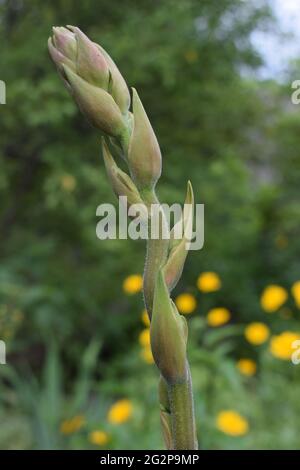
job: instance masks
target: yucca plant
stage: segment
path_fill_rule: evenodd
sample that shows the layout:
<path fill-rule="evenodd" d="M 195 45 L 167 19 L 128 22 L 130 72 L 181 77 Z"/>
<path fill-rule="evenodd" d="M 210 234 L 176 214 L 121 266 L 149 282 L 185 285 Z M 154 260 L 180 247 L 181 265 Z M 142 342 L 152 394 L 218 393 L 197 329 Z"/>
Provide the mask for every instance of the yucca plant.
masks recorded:
<path fill-rule="evenodd" d="M 93 42 L 77 27 L 53 27 L 53 35 L 49 40 L 48 45 L 50 54 L 62 79 L 82 112 L 93 126 L 101 132 L 104 163 L 113 189 L 117 196 L 127 196 L 128 210 L 134 204 L 141 204 L 145 209 L 143 216 L 148 223 L 149 231 L 143 285 L 145 305 L 151 322 L 150 326 L 151 348 L 156 365 L 160 371 L 159 390 L 161 421 L 165 443 L 168 449 L 197 449 L 197 443 L 193 402 L 191 376 L 186 355 L 187 333 L 187 324 L 185 318 L 181 316 L 170 297 L 170 293 L 180 278 L 190 242 L 186 236 L 193 223 L 193 196 L 192 185 L 188 183 L 186 202 L 188 209 L 184 211 L 183 220 L 185 229 L 181 238 L 176 237 L 176 225 L 170 232 L 166 218 L 162 210 L 154 218 L 153 205 L 161 207 L 154 190 L 161 173 L 161 154 L 159 144 L 137 92 L 133 88 L 131 96 L 125 81 L 112 59 L 101 46 Z M 124 158 L 128 166 L 129 174 L 121 170 L 115 160 L 118 156 Z M 151 237 L 151 222 L 155 222 L 158 236 Z M 166 238 L 165 233 L 171 234 Z"/>

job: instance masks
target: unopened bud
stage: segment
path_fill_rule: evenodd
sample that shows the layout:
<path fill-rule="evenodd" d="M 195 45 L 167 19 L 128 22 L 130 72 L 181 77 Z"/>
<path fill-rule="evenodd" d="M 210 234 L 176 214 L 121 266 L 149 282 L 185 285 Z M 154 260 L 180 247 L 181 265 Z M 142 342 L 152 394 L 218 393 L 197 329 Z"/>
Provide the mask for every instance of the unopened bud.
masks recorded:
<path fill-rule="evenodd" d="M 107 91 L 109 83 L 109 68 L 106 59 L 99 49 L 96 44 L 91 41 L 79 28 L 70 26 L 75 35 L 77 43 L 76 72 L 81 77 L 91 84 L 100 87 Z"/>
<path fill-rule="evenodd" d="M 175 305 L 169 297 L 169 293 L 162 271 L 159 270 L 157 277 L 154 294 L 153 311 L 151 321 L 150 332 L 151 346 L 154 360 L 162 375 L 168 384 L 174 384 L 186 380 L 187 374 L 186 346 L 187 336 L 187 329 L 186 320 L 179 314 Z"/>
<path fill-rule="evenodd" d="M 181 276 L 182 272 L 189 248 L 193 222 L 194 199 L 192 186 L 189 180 L 188 184 L 186 197 L 184 205 L 184 211 L 182 219 L 172 228 L 170 235 L 170 244 L 168 258 L 163 270 L 169 291 L 171 291 L 176 285 Z M 183 231 L 181 240 L 174 237 L 179 227 Z"/>
<path fill-rule="evenodd" d="M 64 65 L 63 68 L 66 78 L 71 88 L 73 96 L 82 112 L 92 124 L 92 125 L 111 136 L 120 137 L 126 130 L 126 126 L 122 115 L 112 96 L 108 94 L 105 90 L 90 84 L 74 73 L 71 69 Z"/>
<path fill-rule="evenodd" d="M 128 150 L 128 161 L 135 183 L 139 189 L 144 189 L 153 188 L 161 174 L 161 154 L 158 142 L 149 120 L 143 106 L 135 89 L 133 89 L 133 127 Z"/>
<path fill-rule="evenodd" d="M 174 449 L 172 436 L 171 429 L 171 414 L 166 412 L 162 410 L 160 410 L 160 419 L 162 430 L 164 440 L 166 448 L 166 449 L 170 450 Z"/>
<path fill-rule="evenodd" d="M 145 206 L 145 218 L 147 218 L 147 210 L 145 205 L 136 187 L 129 176 L 118 167 L 115 162 L 104 139 L 102 139 L 102 148 L 103 154 L 106 170 L 112 185 L 114 191 L 117 197 L 126 196 L 128 201 L 129 205 L 136 204 L 140 204 Z"/>
<path fill-rule="evenodd" d="M 63 66 L 65 65 L 80 77 L 90 84 L 101 88 L 110 94 L 122 114 L 127 115 L 130 104 L 130 96 L 128 88 L 125 81 L 115 63 L 103 48 L 89 39 L 78 27 L 68 26 L 67 28 L 63 27 L 53 27 L 53 35 L 48 41 L 49 52 L 63 79 L 65 79 L 64 75 Z"/>
<path fill-rule="evenodd" d="M 171 428 L 171 415 L 169 399 L 168 390 L 168 386 L 164 378 L 160 376 L 158 389 L 159 389 L 160 414 L 160 417 L 163 435 L 164 441 L 167 449 L 170 450 L 174 448 L 172 435 Z"/>
<path fill-rule="evenodd" d="M 68 29 L 64 27 L 53 27 L 53 44 L 56 49 L 69 59 L 75 61 L 77 54 L 77 48 L 76 39 L 73 33 Z"/>
<path fill-rule="evenodd" d="M 63 65 L 67 65 L 70 69 L 75 70 L 75 65 L 73 61 L 66 56 L 55 47 L 54 48 L 53 42 L 51 38 L 49 38 L 48 41 L 48 49 L 51 57 L 61 75 L 61 74 L 63 70 Z"/>
<path fill-rule="evenodd" d="M 124 115 L 127 113 L 130 105 L 130 94 L 126 83 L 116 64 L 110 56 L 101 45 L 96 44 L 96 45 L 102 53 L 106 60 L 110 71 L 111 79 L 110 88 L 110 92 Z"/>

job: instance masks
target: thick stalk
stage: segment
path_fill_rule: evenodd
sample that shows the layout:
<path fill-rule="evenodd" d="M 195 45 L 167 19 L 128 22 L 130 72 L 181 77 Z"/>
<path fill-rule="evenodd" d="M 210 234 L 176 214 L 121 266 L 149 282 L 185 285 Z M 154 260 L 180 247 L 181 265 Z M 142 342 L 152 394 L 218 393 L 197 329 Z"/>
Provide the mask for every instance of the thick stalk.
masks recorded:
<path fill-rule="evenodd" d="M 144 274 L 144 296 L 146 308 L 149 316 L 151 318 L 153 303 L 154 290 L 157 274 L 159 269 L 166 261 L 168 252 L 169 240 L 162 238 L 163 231 L 163 227 L 166 227 L 166 221 L 164 216 L 162 213 L 159 222 L 159 230 L 157 239 L 153 239 L 151 236 L 151 224 L 153 221 L 151 214 L 149 218 L 149 234 L 147 242 L 147 247 Z M 149 210 L 152 204 L 160 204 L 154 192 L 150 191 L 144 191 L 142 196 Z"/>
<path fill-rule="evenodd" d="M 171 428 L 174 450 L 194 450 L 198 449 L 194 412 L 194 408 L 191 378 L 188 365 L 187 364 L 188 374 L 186 381 L 174 384 L 168 384 L 168 392 L 171 416 Z"/>
<path fill-rule="evenodd" d="M 160 396 L 164 397 L 163 403 L 161 403 L 161 413 L 164 437 L 169 449 L 182 450 L 189 449 L 193 450 L 198 448 L 195 423 L 191 378 L 188 363 L 187 366 L 187 376 L 185 381 L 177 384 L 168 384 L 161 376 L 160 383 Z M 146 308 L 151 320 L 155 282 L 159 268 L 166 262 L 168 252 L 169 240 L 162 238 L 163 229 L 163 225 L 167 223 L 163 214 L 160 220 L 160 235 L 157 240 L 150 237 L 151 217 L 150 219 L 149 236 L 147 242 L 147 250 L 144 274 L 144 296 Z M 154 192 L 143 192 L 142 197 L 149 209 L 152 204 L 160 204 Z"/>

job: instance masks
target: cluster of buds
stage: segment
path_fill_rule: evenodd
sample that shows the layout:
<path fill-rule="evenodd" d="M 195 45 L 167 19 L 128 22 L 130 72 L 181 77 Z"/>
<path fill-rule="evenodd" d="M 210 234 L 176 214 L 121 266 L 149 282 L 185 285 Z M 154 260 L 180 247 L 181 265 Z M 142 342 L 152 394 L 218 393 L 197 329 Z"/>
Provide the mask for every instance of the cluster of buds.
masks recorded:
<path fill-rule="evenodd" d="M 56 66 L 60 76 L 87 120 L 102 133 L 102 147 L 105 167 L 113 189 L 117 196 L 126 196 L 129 204 L 143 204 L 146 208 L 146 217 L 151 218 L 150 201 L 157 200 L 154 190 L 161 173 L 161 153 L 157 139 L 137 92 L 133 88 L 131 96 L 125 81 L 113 60 L 101 46 L 93 42 L 77 27 L 53 27 L 53 35 L 48 42 L 49 53 Z M 188 249 L 188 241 L 183 234 L 181 239 L 175 238 L 176 226 L 170 232 L 170 240 L 158 240 L 156 247 L 149 249 L 146 264 L 144 287 L 144 293 L 148 300 L 147 308 L 151 322 L 150 332 L 153 356 L 165 383 L 170 386 L 186 382 L 188 378 L 188 369 L 186 355 L 187 331 L 186 321 L 178 312 L 170 297 L 170 293 L 180 278 Z M 183 227 L 190 229 L 193 221 L 193 191 L 189 182 L 186 199 L 186 204 L 189 209 L 183 213 Z M 162 419 L 165 430 L 166 441 L 170 441 L 171 431 L 168 422 L 168 409 L 164 407 Z M 120 169 L 114 159 L 118 156 L 124 158 L 128 165 L 129 175 Z M 147 285 L 154 287 L 148 289 Z"/>
<path fill-rule="evenodd" d="M 130 94 L 125 81 L 115 63 L 104 49 L 99 45 L 93 42 L 77 27 L 69 26 L 67 27 L 53 27 L 53 35 L 48 41 L 49 52 L 65 84 L 70 91 L 82 112 L 93 126 L 100 130 L 105 137 L 113 153 L 120 153 L 128 163 L 132 179 L 139 190 L 153 189 L 161 173 L 161 153 L 156 137 L 136 90 L 132 90 L 132 113 L 129 109 L 131 102 Z"/>

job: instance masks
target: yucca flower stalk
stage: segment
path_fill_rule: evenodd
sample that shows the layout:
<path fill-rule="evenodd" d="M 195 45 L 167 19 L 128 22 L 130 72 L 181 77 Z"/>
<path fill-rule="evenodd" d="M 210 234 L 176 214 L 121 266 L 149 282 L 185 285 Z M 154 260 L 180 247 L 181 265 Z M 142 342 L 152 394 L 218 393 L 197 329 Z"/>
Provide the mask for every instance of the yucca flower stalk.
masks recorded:
<path fill-rule="evenodd" d="M 82 112 L 90 122 L 102 135 L 102 147 L 105 167 L 113 189 L 117 196 L 127 196 L 128 206 L 138 203 L 143 205 L 145 221 L 153 222 L 152 204 L 159 204 L 155 190 L 156 184 L 161 174 L 162 165 L 160 147 L 137 91 L 133 88 L 131 97 L 125 81 L 114 62 L 103 48 L 89 39 L 78 27 L 53 27 L 53 35 L 48 42 L 49 51 L 61 77 Z M 169 230 L 164 212 L 160 210 L 158 220 L 158 238 L 148 237 L 143 287 L 145 304 L 150 320 L 150 334 L 153 357 L 160 372 L 159 393 L 161 420 L 165 443 L 168 449 L 197 449 L 191 378 L 186 352 L 188 330 L 185 318 L 180 315 L 169 294 L 180 278 L 188 250 L 188 240 L 185 235 L 186 229 L 180 240 L 175 236 L 176 226 L 171 230 L 169 238 L 163 235 Z M 186 202 L 188 209 L 183 216 L 184 227 L 191 228 L 193 221 L 193 190 L 189 181 L 187 191 Z M 115 160 L 118 156 L 124 158 L 129 170 L 129 175 L 121 170 Z"/>

